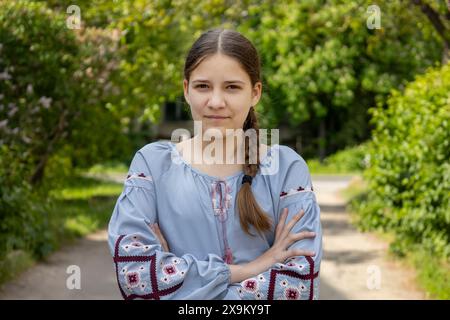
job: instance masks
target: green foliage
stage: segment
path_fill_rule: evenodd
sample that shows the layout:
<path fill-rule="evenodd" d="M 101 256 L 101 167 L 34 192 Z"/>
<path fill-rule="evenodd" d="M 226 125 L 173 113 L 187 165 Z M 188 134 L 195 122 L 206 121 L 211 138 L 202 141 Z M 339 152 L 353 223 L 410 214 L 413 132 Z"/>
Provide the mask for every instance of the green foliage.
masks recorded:
<path fill-rule="evenodd" d="M 0 262 L 1 268 L 18 267 L 29 265 L 28 261 L 41 258 L 58 248 L 62 241 L 74 236 L 83 234 L 105 224 L 111 213 L 115 197 L 109 197 L 113 193 L 117 196 L 117 189 L 109 185 L 91 190 L 86 186 L 81 200 L 66 191 L 63 195 L 72 199 L 54 199 L 48 192 L 53 189 L 62 189 L 76 168 L 86 167 L 93 163 L 120 155 L 125 148 L 126 136 L 121 134 L 122 129 L 119 119 L 106 108 L 106 98 L 114 95 L 117 89 L 109 80 L 117 65 L 115 50 L 117 41 L 109 31 L 94 29 L 71 30 L 67 28 L 65 16 L 48 9 L 45 4 L 29 1 L 0 1 Z M 0 270 L 0 279 L 8 278 L 7 270 Z M 91 199 L 101 194 L 103 198 Z"/>
<path fill-rule="evenodd" d="M 30 185 L 23 179 L 16 180 L 18 176 L 16 172 L 23 172 L 22 164 L 14 160 L 14 154 L 4 144 L 0 149 L 0 184 L 3 188 L 0 188 L 0 259 L 4 258 L 6 254 L 18 249 L 32 252 L 37 257 L 42 257 L 52 250 L 53 244 L 50 238 L 48 210 L 49 202 L 41 195 L 33 191 Z M 8 164 L 9 169 L 5 169 Z"/>
<path fill-rule="evenodd" d="M 168 1 L 164 0 L 108 0 L 78 1 L 84 24 L 113 30 L 120 35 L 120 62 L 114 82 L 120 89 L 120 93 L 108 102 L 108 108 L 122 117 L 122 124 L 132 130 L 142 130 L 141 122 L 159 123 L 164 102 L 182 97 L 182 74 L 184 58 L 191 44 L 203 32 L 210 28 L 221 27 L 236 29 L 251 39 L 262 57 L 264 95 L 257 110 L 263 127 L 272 128 L 287 124 L 295 135 L 301 135 L 306 144 L 303 154 L 308 157 L 317 156 L 317 149 L 322 148 L 325 154 L 331 154 L 349 145 L 354 145 L 369 138 L 369 130 L 367 109 L 386 98 L 392 88 L 400 88 L 416 74 L 440 61 L 443 49 L 442 40 L 419 8 L 408 1 L 377 1 L 381 11 L 381 29 L 368 30 L 366 24 L 369 14 L 366 9 L 374 3 L 368 0 L 348 1 L 337 0 L 287 1 L 283 2 L 251 0 L 231 2 L 223 0 Z M 51 7 L 63 12 L 71 2 L 47 0 Z M 318 127 L 321 123 L 326 130 L 319 138 Z"/>
<path fill-rule="evenodd" d="M 407 254 L 408 260 L 418 269 L 417 275 L 418 281 L 425 289 L 430 297 L 435 299 L 450 300 L 450 263 L 447 261 L 443 261 L 438 257 L 434 256 L 423 248 L 413 251 L 409 251 Z"/>
<path fill-rule="evenodd" d="M 312 174 L 351 174 L 360 173 L 366 168 L 368 156 L 367 143 L 353 147 L 349 147 L 343 150 L 339 151 L 332 155 L 324 159 L 323 164 L 317 159 L 308 160 L 308 166 Z"/>
<path fill-rule="evenodd" d="M 61 185 L 61 189 L 52 191 L 49 196 L 39 193 L 24 180 L 10 181 L 17 176 L 13 174 L 17 164 L 13 160 L 12 155 L 5 146 L 1 146 L 0 154 L 0 204 L 0 283 L 1 283 L 16 275 L 37 260 L 41 259 L 58 248 L 63 244 L 77 237 L 84 236 L 100 228 L 104 228 L 108 222 L 116 200 L 122 188 L 122 184 L 102 181 L 81 176 L 64 179 L 65 186 Z M 2 162 L 8 162 L 14 164 L 8 171 L 1 171 L 4 167 Z M 15 185 L 10 188 L 2 187 Z"/>
<path fill-rule="evenodd" d="M 0 284 L 4 283 L 9 280 L 12 279 L 19 274 L 32 266 L 35 260 L 33 258 L 28 252 L 21 250 L 14 250 L 16 251 L 9 252 L 6 256 L 2 256 L 0 260 Z"/>
<path fill-rule="evenodd" d="M 46 165 L 57 154 L 62 154 L 69 159 L 74 166 L 88 166 L 96 162 L 117 156 L 124 148 L 125 139 L 121 133 L 120 121 L 106 107 L 106 97 L 111 97 L 117 90 L 109 79 L 116 67 L 115 53 L 117 40 L 110 32 L 94 29 L 74 30 L 67 28 L 65 16 L 52 11 L 43 4 L 29 1 L 0 1 L 0 93 L 0 142 L 14 147 L 9 151 L 17 151 L 17 162 L 25 159 L 32 169 L 28 178 L 34 183 L 42 181 Z"/>
<path fill-rule="evenodd" d="M 388 108 L 378 107 L 371 110 L 375 128 L 369 149 L 370 155 L 369 167 L 364 174 L 368 184 L 368 192 L 364 201 L 359 204 L 358 210 L 361 214 L 361 226 L 367 229 L 376 228 L 395 231 L 397 239 L 391 248 L 399 254 L 403 254 L 412 248 L 418 246 L 438 257 L 445 259 L 450 257 L 450 163 L 450 63 L 439 69 L 431 69 L 425 75 L 417 77 L 415 81 L 407 85 L 403 92 L 394 91 L 388 101 Z"/>
<path fill-rule="evenodd" d="M 318 148 L 323 147 L 328 155 L 348 145 L 354 145 L 369 138 L 368 115 L 366 110 L 378 101 L 383 102 L 391 89 L 401 87 L 418 73 L 440 61 L 443 46 L 440 39 L 419 9 L 408 1 L 377 1 L 381 11 L 381 29 L 370 30 L 365 26 L 369 14 L 365 11 L 374 2 L 365 0 L 351 1 L 287 1 L 280 5 L 255 5 L 249 9 L 249 22 L 240 27 L 256 44 L 263 56 L 264 73 L 268 83 L 269 95 L 263 102 L 261 112 L 273 123 L 288 122 L 292 130 L 302 137 L 303 144 L 314 147 L 302 150 L 307 157 L 316 156 Z M 325 128 L 324 136 L 319 136 L 319 124 Z"/>

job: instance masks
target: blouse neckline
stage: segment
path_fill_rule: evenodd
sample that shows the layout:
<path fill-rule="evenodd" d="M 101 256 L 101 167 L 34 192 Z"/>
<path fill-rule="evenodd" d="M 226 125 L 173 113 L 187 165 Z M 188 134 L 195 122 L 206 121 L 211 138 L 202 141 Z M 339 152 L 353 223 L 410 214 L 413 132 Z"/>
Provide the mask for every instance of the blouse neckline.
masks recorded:
<path fill-rule="evenodd" d="M 214 176 L 212 176 L 197 169 L 193 167 L 183 158 L 179 152 L 176 147 L 176 144 L 169 140 L 167 143 L 170 146 L 171 150 L 176 157 L 188 168 L 194 172 L 199 175 L 215 181 L 228 181 L 240 176 L 244 174 L 244 171 L 240 171 L 236 173 L 223 178 Z M 270 156 L 273 146 L 268 146 L 268 149 L 266 153 L 260 160 L 260 164 L 265 162 L 268 157 Z M 258 175 L 260 171 L 259 169 L 257 175 Z"/>

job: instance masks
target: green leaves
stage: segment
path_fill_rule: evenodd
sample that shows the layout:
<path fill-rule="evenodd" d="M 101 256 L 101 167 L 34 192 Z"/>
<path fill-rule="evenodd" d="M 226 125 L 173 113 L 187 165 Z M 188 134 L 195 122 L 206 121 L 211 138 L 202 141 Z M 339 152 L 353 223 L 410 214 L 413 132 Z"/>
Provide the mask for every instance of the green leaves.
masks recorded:
<path fill-rule="evenodd" d="M 403 245 L 394 244 L 397 249 L 405 247 L 405 243 L 420 246 L 442 258 L 446 259 L 450 257 L 450 225 L 449 212 L 450 187 L 449 170 L 450 148 L 448 147 L 450 139 L 450 63 L 440 68 L 431 69 L 425 74 L 417 77 L 415 81 L 408 84 L 403 92 L 394 91 L 388 100 L 388 108 L 378 107 L 372 110 L 374 129 L 374 138 L 370 145 L 371 161 L 365 176 L 369 184 L 368 198 L 360 206 L 362 217 L 362 224 L 370 228 L 381 226 L 395 231 L 398 236 L 397 241 L 404 241 Z M 388 215 L 385 210 L 394 213 Z"/>

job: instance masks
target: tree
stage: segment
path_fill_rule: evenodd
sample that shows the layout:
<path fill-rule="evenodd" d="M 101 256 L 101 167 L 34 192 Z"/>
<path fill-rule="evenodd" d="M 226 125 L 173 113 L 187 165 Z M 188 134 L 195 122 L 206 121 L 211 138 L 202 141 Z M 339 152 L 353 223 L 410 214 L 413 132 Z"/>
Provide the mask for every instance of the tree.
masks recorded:
<path fill-rule="evenodd" d="M 113 138 L 117 140 L 115 145 L 118 149 L 120 138 L 115 137 L 120 130 L 117 119 L 106 109 L 105 98 L 110 95 L 114 88 L 110 81 L 110 74 L 115 68 L 113 59 L 115 47 L 115 40 L 109 33 L 93 29 L 76 31 L 67 28 L 65 17 L 57 14 L 49 9 L 43 4 L 25 1 L 0 1 L 0 46 L 1 50 L 0 73 L 0 138 L 2 143 L 15 150 L 17 161 L 27 161 L 29 172 L 21 174 L 34 185 L 42 181 L 46 167 L 52 157 L 61 154 L 71 160 L 76 158 L 79 163 L 92 163 L 113 153 L 111 149 Z"/>

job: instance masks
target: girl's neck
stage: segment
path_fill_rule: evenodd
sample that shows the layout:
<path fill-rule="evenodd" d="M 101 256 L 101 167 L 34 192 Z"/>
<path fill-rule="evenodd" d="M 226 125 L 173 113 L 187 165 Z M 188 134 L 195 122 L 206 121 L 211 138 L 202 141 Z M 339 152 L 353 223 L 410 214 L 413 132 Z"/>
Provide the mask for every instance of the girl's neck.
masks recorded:
<path fill-rule="evenodd" d="M 243 146 L 243 139 L 238 139 L 234 135 L 220 139 L 215 138 L 208 141 L 204 141 L 200 135 L 195 135 L 192 140 L 194 148 L 193 147 L 194 152 L 202 151 L 202 158 L 204 163 L 205 158 L 214 157 L 218 162 L 220 153 L 219 150 L 223 151 L 222 152 L 222 160 L 224 164 L 237 164 L 238 159 L 238 154 Z M 244 151 L 242 148 L 242 159 L 244 159 Z M 208 147 L 210 151 L 205 151 Z M 206 159 L 206 161 L 212 161 L 207 159 Z"/>

